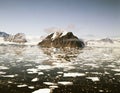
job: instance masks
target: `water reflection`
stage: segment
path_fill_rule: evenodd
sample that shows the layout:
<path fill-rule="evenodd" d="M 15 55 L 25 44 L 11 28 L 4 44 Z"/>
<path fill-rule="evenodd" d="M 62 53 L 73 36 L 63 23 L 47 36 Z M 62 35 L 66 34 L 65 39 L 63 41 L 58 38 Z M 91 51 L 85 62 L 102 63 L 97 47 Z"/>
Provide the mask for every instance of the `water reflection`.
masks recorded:
<path fill-rule="evenodd" d="M 50 57 L 49 60 L 50 62 L 50 60 L 58 62 L 70 62 L 75 61 L 76 57 L 80 54 L 81 50 L 79 49 L 73 49 L 75 48 L 71 49 L 67 48 L 62 49 L 58 48 L 40 48 L 43 50 L 44 54 L 46 54 Z M 45 61 L 45 63 L 46 63 L 46 62 Z"/>
<path fill-rule="evenodd" d="M 25 51 L 26 47 L 25 45 L 0 45 L 0 53 L 7 53 L 11 54 L 20 55 Z"/>
<path fill-rule="evenodd" d="M 1 45 L 0 48 L 0 92 L 3 93 L 35 93 L 35 91 L 45 91 L 53 93 L 97 93 L 101 92 L 108 93 L 106 92 L 113 93 L 118 93 L 120 85 L 120 48 L 102 47 L 85 47 L 83 50 L 71 49 L 64 50 L 51 48 L 52 49 L 44 48 L 40 48 L 36 46 L 10 45 Z"/>

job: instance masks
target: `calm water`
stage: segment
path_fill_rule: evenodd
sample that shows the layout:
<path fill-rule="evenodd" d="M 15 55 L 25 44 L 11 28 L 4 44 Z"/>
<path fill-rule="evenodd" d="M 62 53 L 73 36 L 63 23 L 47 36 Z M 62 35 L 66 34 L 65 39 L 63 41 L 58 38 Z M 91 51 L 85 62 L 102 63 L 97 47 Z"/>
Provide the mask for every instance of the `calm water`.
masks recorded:
<path fill-rule="evenodd" d="M 120 48 L 118 47 L 87 47 L 81 50 L 73 49 L 61 50 L 63 49 L 54 49 L 40 48 L 36 46 L 13 45 L 0 45 L 0 93 L 53 93 L 119 93 L 120 89 Z"/>

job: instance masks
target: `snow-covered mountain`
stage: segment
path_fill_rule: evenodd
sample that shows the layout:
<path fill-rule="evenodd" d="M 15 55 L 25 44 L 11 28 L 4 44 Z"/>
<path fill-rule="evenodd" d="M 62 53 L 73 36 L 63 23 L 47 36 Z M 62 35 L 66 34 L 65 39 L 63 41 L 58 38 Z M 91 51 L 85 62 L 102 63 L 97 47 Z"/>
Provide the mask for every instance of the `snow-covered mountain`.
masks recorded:
<path fill-rule="evenodd" d="M 11 42 L 19 43 L 23 43 L 27 42 L 26 37 L 24 33 L 18 33 L 14 35 L 11 35 L 4 37 L 4 41 Z"/>
<path fill-rule="evenodd" d="M 65 31 L 63 32 L 55 32 L 51 38 L 52 40 L 56 40 L 54 39 L 64 36 L 69 32 Z"/>
<path fill-rule="evenodd" d="M 37 45 L 39 45 L 43 47 L 48 47 L 63 48 L 67 47 L 72 48 L 83 48 L 85 46 L 83 41 L 78 38 L 77 36 L 73 35 L 73 33 L 71 32 L 56 32 L 54 33 L 53 33 L 49 35 L 43 40 Z"/>
<path fill-rule="evenodd" d="M 28 42 L 24 42 L 24 45 L 36 45 L 41 41 L 43 40 L 41 39 L 44 39 L 39 36 L 30 36 L 26 35 L 25 40 Z M 5 45 L 10 44 L 21 44 L 17 42 L 14 42 L 10 41 L 11 39 L 14 40 L 11 38 L 15 38 L 13 36 L 9 36 L 9 39 L 8 37 L 6 41 L 4 38 L 5 37 L 0 37 L 0 44 L 7 44 Z M 16 40 L 18 40 L 17 38 Z M 19 40 L 20 40 L 20 39 L 19 38 Z M 22 44 L 23 44 L 23 43 L 22 42 Z"/>
<path fill-rule="evenodd" d="M 4 32 L 0 32 L 0 37 L 6 37 L 10 35 Z"/>
<path fill-rule="evenodd" d="M 98 39 L 88 40 L 85 42 L 86 46 L 102 46 L 105 47 L 103 46 L 108 47 L 119 47 L 120 45 L 120 39 L 116 39 L 106 38 L 101 38 L 103 39 Z"/>
<path fill-rule="evenodd" d="M 37 44 L 44 47 L 44 46 L 47 47 L 73 47 L 80 46 L 84 47 L 84 43 L 87 46 L 98 46 L 96 47 L 100 46 L 105 47 L 103 46 L 108 47 L 120 47 L 120 38 L 100 38 L 88 39 L 84 39 L 84 41 L 75 36 L 74 36 L 72 32 L 62 31 L 63 32 L 59 31 L 61 32 L 55 32 L 51 34 L 50 33 L 47 37 L 43 36 L 32 36 L 32 35 L 30 36 L 26 35 L 23 33 L 18 33 L 14 35 L 9 34 L 5 32 L 0 32 L 0 44 L 20 44 L 18 43 L 23 41 L 25 43 L 23 44 L 30 45 L 37 45 Z"/>
<path fill-rule="evenodd" d="M 27 42 L 26 35 L 23 33 L 18 33 L 14 35 L 8 34 L 4 32 L 0 32 L 0 43 L 8 44 L 11 43 L 26 43 Z"/>

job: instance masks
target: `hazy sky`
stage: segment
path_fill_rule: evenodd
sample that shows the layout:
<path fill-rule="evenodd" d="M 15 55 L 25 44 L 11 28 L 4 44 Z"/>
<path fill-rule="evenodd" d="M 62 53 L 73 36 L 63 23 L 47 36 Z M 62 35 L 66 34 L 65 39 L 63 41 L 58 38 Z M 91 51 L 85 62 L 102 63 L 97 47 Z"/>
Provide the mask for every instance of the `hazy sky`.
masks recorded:
<path fill-rule="evenodd" d="M 92 35 L 101 36 L 120 36 L 120 0 L 0 0 L 0 31 L 4 31 L 11 34 L 15 34 L 19 32 L 22 32 L 29 35 L 45 35 L 45 29 L 53 28 L 54 27 L 68 29 L 66 30 L 72 31 L 79 36 L 83 36 L 88 35 L 88 36 Z"/>

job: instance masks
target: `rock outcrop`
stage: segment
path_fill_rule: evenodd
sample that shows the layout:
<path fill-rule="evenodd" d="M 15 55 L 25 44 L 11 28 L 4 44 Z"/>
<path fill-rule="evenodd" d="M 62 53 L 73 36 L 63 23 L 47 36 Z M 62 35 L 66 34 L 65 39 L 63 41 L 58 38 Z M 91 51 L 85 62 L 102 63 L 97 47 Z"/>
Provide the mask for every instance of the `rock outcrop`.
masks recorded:
<path fill-rule="evenodd" d="M 110 43 L 114 43 L 112 39 L 108 38 L 105 38 L 100 40 L 101 42 Z"/>
<path fill-rule="evenodd" d="M 10 35 L 4 32 L 0 32 L 0 37 L 6 37 Z"/>
<path fill-rule="evenodd" d="M 27 42 L 26 38 L 24 33 L 18 33 L 15 35 L 10 35 L 6 37 L 4 37 L 5 42 L 6 41 L 19 43 L 23 43 Z"/>
<path fill-rule="evenodd" d="M 56 32 L 54 33 L 53 33 L 47 36 L 45 39 L 41 41 L 38 45 L 42 47 L 46 47 L 51 48 L 49 47 L 62 48 L 67 48 L 65 47 L 74 48 L 83 48 L 85 45 L 83 41 L 78 38 L 79 37 L 74 36 L 72 32 Z"/>

